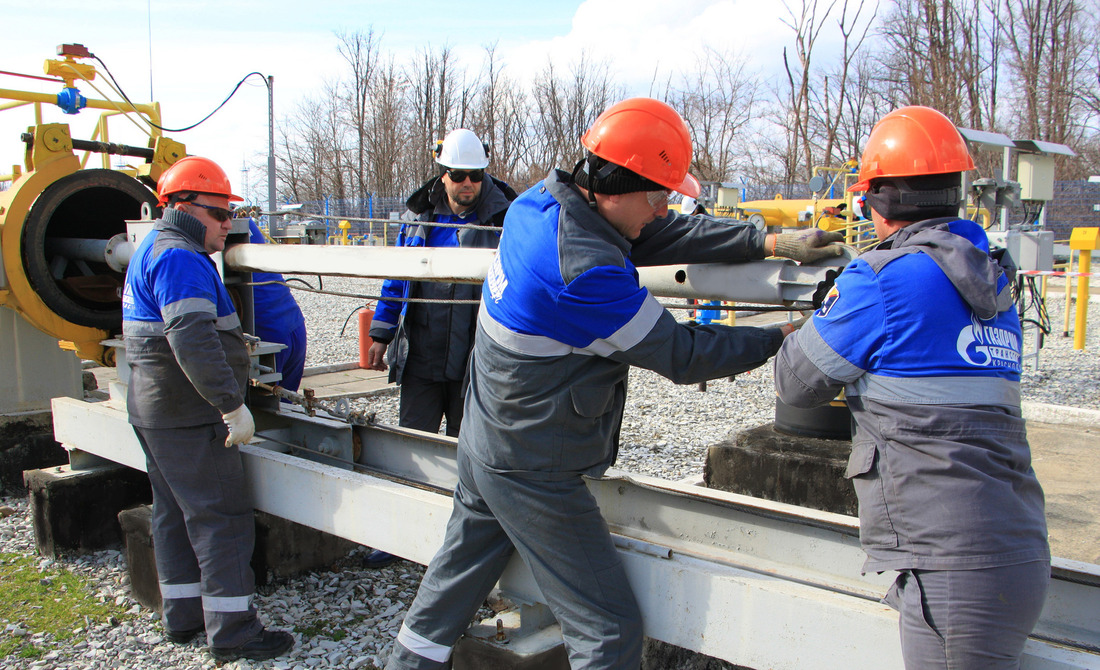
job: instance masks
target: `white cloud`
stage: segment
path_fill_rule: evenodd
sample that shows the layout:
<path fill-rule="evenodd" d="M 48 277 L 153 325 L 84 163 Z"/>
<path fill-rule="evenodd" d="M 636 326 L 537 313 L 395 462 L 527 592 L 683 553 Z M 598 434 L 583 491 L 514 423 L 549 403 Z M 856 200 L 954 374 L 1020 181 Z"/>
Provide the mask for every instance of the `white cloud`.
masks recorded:
<path fill-rule="evenodd" d="M 644 93 L 654 78 L 662 81 L 692 68 L 704 47 L 744 55 L 757 69 L 766 70 L 781 57 L 782 42 L 789 41 L 791 31 L 780 22 L 780 5 L 754 0 L 684 0 L 673 4 L 663 0 L 587 0 L 578 7 L 569 33 L 546 40 L 506 47 L 509 66 L 522 80 L 545 68 L 548 57 L 552 57 L 557 68 L 565 68 L 584 52 L 591 58 L 608 62 L 619 80 L 637 93 Z"/>

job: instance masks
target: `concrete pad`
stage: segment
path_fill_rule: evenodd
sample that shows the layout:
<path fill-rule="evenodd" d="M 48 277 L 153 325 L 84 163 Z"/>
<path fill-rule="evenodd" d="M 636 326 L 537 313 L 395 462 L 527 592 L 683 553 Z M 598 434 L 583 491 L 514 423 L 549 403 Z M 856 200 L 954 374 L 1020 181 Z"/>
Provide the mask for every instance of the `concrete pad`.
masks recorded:
<path fill-rule="evenodd" d="M 51 410 L 39 411 L 0 415 L 0 493 L 9 494 L 23 491 L 23 471 L 58 466 L 68 462 L 68 453 L 54 440 Z"/>
<path fill-rule="evenodd" d="M 98 550 L 117 543 L 123 539 L 117 516 L 120 510 L 142 503 L 150 503 L 152 496 L 147 476 L 144 472 L 113 464 L 81 470 L 73 470 L 68 466 L 26 471 L 23 476 L 30 495 L 30 507 L 38 552 L 44 556 L 55 557 L 66 551 L 86 552 Z"/>
<path fill-rule="evenodd" d="M 790 435 L 779 431 L 770 423 L 737 433 L 735 442 L 721 442 L 709 447 L 704 468 L 704 480 L 707 487 L 760 498 L 854 516 L 858 509 L 853 487 L 844 476 L 851 447 L 850 441 Z"/>

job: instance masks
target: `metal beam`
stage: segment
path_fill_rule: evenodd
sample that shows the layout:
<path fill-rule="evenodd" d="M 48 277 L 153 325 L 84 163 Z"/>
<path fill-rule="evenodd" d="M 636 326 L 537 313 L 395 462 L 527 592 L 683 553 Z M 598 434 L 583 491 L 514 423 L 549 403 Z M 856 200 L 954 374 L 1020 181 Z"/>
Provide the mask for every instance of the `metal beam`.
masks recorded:
<path fill-rule="evenodd" d="M 648 636 L 742 665 L 794 670 L 806 668 L 902 667 L 896 613 L 876 601 L 891 579 L 887 576 L 858 574 L 862 561 L 856 519 L 647 477 L 616 472 L 589 484 L 609 524 L 640 605 Z M 241 449 L 250 491 L 257 509 L 426 564 L 440 546 L 452 504 L 449 496 L 437 493 L 454 485 L 454 439 L 403 429 L 367 426 L 354 428 L 362 443 L 361 464 L 397 470 L 376 476 L 280 453 L 286 446 L 260 441 Z M 1058 564 L 1045 612 L 1025 653 L 1024 669 L 1064 669 L 1100 665 L 1100 566 Z M 53 400 L 55 437 L 66 446 L 144 470 L 144 459 L 119 399 L 96 404 L 62 398 Z M 515 557 L 501 579 L 501 587 L 518 602 L 538 603 L 542 598 L 527 568 Z M 280 412 L 274 419 L 257 415 L 257 422 L 299 421 Z M 363 510 L 371 510 L 369 523 L 363 522 Z M 418 482 L 398 481 L 413 474 Z"/>

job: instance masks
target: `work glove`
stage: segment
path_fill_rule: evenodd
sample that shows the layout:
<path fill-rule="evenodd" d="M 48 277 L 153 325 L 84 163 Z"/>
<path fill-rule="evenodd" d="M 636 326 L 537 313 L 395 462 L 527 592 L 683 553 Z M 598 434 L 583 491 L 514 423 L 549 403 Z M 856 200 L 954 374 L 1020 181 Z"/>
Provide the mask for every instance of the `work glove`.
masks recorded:
<path fill-rule="evenodd" d="M 241 444 L 246 443 L 252 439 L 255 431 L 255 426 L 253 418 L 247 407 L 243 404 L 236 409 L 230 412 L 223 414 L 223 420 L 229 430 L 229 434 L 224 445 L 228 448 L 234 444 Z"/>
<path fill-rule="evenodd" d="M 791 233 L 781 233 L 776 235 L 773 256 L 789 258 L 800 263 L 811 263 L 828 258 L 842 256 L 843 248 L 839 243 L 845 239 L 841 232 L 827 232 L 817 228 L 812 228 L 807 230 Z"/>

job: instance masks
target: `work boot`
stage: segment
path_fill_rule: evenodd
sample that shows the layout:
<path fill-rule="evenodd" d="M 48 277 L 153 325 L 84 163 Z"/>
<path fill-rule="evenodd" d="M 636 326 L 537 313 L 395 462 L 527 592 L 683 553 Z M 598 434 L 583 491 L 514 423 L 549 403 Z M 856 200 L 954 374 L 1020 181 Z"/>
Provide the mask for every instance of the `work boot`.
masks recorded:
<path fill-rule="evenodd" d="M 230 648 L 210 647 L 210 651 L 216 661 L 229 661 L 243 658 L 251 660 L 263 660 L 272 659 L 282 655 L 294 646 L 294 637 L 286 631 L 272 631 L 264 629 L 258 635 L 239 646 Z"/>
<path fill-rule="evenodd" d="M 378 569 L 388 566 L 401 559 L 400 557 L 375 549 L 363 559 L 363 566 L 372 569 Z"/>
<path fill-rule="evenodd" d="M 182 645 L 190 642 L 199 634 L 204 632 L 204 627 L 201 626 L 191 629 L 176 631 L 165 629 L 165 635 L 173 643 Z"/>

